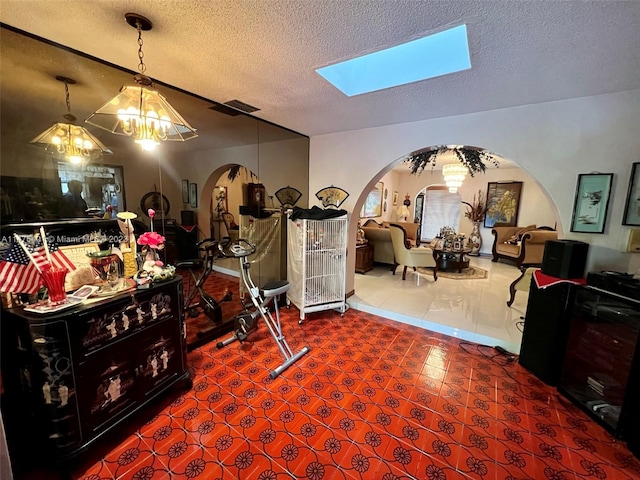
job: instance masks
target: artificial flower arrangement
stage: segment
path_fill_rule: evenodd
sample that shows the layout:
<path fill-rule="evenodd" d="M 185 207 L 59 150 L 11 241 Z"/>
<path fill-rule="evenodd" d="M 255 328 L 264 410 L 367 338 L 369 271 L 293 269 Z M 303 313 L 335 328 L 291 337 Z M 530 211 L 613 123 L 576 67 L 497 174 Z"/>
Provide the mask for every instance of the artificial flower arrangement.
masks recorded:
<path fill-rule="evenodd" d="M 467 205 L 467 210 L 464 215 L 474 223 L 483 221 L 486 213 L 487 212 L 487 208 L 482 190 L 478 190 L 477 198 L 475 194 L 474 195 L 472 203 L 464 202 L 461 202 Z"/>
<path fill-rule="evenodd" d="M 146 232 L 139 236 L 136 243 L 141 246 L 143 261 L 140 269 L 136 275 L 136 282 L 140 285 L 151 283 L 153 281 L 161 281 L 169 279 L 173 277 L 175 272 L 175 267 L 171 266 L 164 266 L 163 262 L 159 260 L 157 252 L 163 249 L 166 240 L 165 237 L 153 231 L 153 220 L 155 213 L 154 209 L 149 209 L 148 214 L 151 220 L 151 231 Z"/>

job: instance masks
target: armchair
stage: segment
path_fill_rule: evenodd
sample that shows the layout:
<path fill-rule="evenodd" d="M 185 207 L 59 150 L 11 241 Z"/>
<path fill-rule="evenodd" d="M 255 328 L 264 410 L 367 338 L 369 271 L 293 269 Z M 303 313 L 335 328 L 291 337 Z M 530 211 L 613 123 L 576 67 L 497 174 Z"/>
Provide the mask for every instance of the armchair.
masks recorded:
<path fill-rule="evenodd" d="M 436 268 L 436 263 L 434 258 L 432 249 L 427 247 L 415 247 L 407 248 L 407 234 L 403 227 L 395 224 L 390 224 L 389 229 L 395 258 L 392 270 L 394 275 L 398 265 L 404 265 L 402 280 L 406 280 L 406 275 L 407 267 L 413 267 L 415 272 L 416 267 L 432 268 L 434 272 L 434 280 L 437 280 Z"/>
<path fill-rule="evenodd" d="M 492 229 L 492 233 L 494 236 L 494 242 L 492 248 L 493 262 L 497 262 L 500 259 L 504 259 L 514 262 L 518 268 L 540 266 L 543 258 L 545 242 L 548 240 L 557 240 L 557 231 L 550 227 L 542 226 L 530 225 L 526 227 L 501 227 L 497 226 Z"/>

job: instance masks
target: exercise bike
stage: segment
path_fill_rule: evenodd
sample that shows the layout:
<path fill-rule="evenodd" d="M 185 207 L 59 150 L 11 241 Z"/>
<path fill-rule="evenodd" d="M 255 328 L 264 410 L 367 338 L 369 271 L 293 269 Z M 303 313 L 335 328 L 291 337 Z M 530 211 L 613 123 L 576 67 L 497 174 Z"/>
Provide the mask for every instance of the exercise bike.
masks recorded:
<path fill-rule="evenodd" d="M 239 239 L 226 245 L 219 244 L 218 249 L 225 258 L 239 258 L 241 280 L 247 291 L 254 308 L 253 312 L 246 311 L 236 316 L 234 320 L 235 333 L 230 337 L 218 343 L 217 349 L 223 348 L 236 340 L 242 343 L 252 331 L 257 328 L 258 316 L 263 319 L 275 341 L 285 361 L 274 370 L 270 372 L 270 378 L 274 379 L 304 355 L 311 350 L 309 346 L 305 346 L 298 352 L 294 354 L 287 342 L 282 332 L 278 303 L 277 297 L 287 292 L 290 286 L 287 281 L 277 281 L 269 282 L 260 289 L 254 283 L 250 274 L 251 265 L 247 257 L 256 252 L 256 246 L 244 239 Z M 272 300 L 276 319 L 272 316 L 268 306 Z"/>
<path fill-rule="evenodd" d="M 203 258 L 181 261 L 176 263 L 175 268 L 188 270 L 191 278 L 187 278 L 187 292 L 183 308 L 184 313 L 193 318 L 197 317 L 200 309 L 216 325 L 222 321 L 222 311 L 220 303 L 232 300 L 233 295 L 231 291 L 227 292 L 223 298 L 218 302 L 210 295 L 203 290 L 203 286 L 213 269 L 213 265 L 214 259 L 218 251 L 218 242 L 211 238 L 208 238 L 196 243 L 196 249 L 204 254 Z M 198 337 L 203 338 L 205 332 L 198 332 Z"/>

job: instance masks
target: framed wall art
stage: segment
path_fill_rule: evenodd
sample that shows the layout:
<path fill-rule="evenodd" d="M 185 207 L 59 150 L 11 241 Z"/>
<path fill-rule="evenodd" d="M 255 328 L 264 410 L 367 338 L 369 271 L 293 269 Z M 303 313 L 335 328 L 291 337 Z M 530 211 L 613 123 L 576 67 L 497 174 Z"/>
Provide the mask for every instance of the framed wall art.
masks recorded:
<path fill-rule="evenodd" d="M 570 230 L 573 232 L 590 233 L 604 233 L 607 213 L 610 196 L 613 174 L 590 173 L 592 174 L 579 174 L 574 203 L 571 226 Z"/>
<path fill-rule="evenodd" d="M 622 225 L 640 226 L 640 162 L 632 163 L 632 167 L 624 212 Z"/>
<path fill-rule="evenodd" d="M 197 185 L 196 183 L 192 183 L 190 184 L 189 195 L 189 204 L 191 208 L 197 208 L 198 204 L 197 197 Z"/>
<path fill-rule="evenodd" d="M 366 198 L 360 214 L 360 218 L 373 218 L 382 216 L 382 200 L 384 188 L 383 182 L 377 182 L 373 190 L 370 191 Z"/>
<path fill-rule="evenodd" d="M 487 190 L 487 201 L 486 199 L 487 210 L 484 221 L 484 226 L 490 228 L 496 225 L 505 226 L 517 226 L 519 207 L 523 182 L 489 182 Z"/>
<path fill-rule="evenodd" d="M 189 180 L 187 179 L 183 179 L 182 182 L 182 202 L 186 204 L 189 203 L 190 199 L 189 184 Z"/>
<path fill-rule="evenodd" d="M 398 197 L 398 193 L 397 191 L 393 191 L 392 200 L 392 204 L 393 206 L 397 206 Z"/>

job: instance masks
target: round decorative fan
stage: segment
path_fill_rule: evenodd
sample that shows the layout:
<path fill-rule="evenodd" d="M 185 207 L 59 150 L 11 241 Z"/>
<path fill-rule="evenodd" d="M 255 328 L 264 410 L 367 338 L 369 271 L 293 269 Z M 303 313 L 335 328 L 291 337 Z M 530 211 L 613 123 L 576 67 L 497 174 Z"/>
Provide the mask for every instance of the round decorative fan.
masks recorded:
<path fill-rule="evenodd" d="M 170 209 L 170 204 L 168 198 L 159 192 L 153 191 L 145 194 L 142 198 L 140 202 L 140 206 L 145 215 L 148 216 L 148 210 L 152 209 L 159 213 L 159 212 L 163 212 L 164 217 L 167 217 Z"/>
<path fill-rule="evenodd" d="M 331 185 L 330 187 L 326 187 L 322 189 L 316 193 L 316 197 L 322 202 L 323 207 L 332 207 L 339 208 L 342 203 L 346 200 L 349 195 L 350 194 L 341 188 Z"/>
<path fill-rule="evenodd" d="M 282 188 L 275 192 L 275 196 L 283 207 L 292 207 L 295 205 L 302 195 L 300 191 L 293 187 L 288 186 Z"/>

